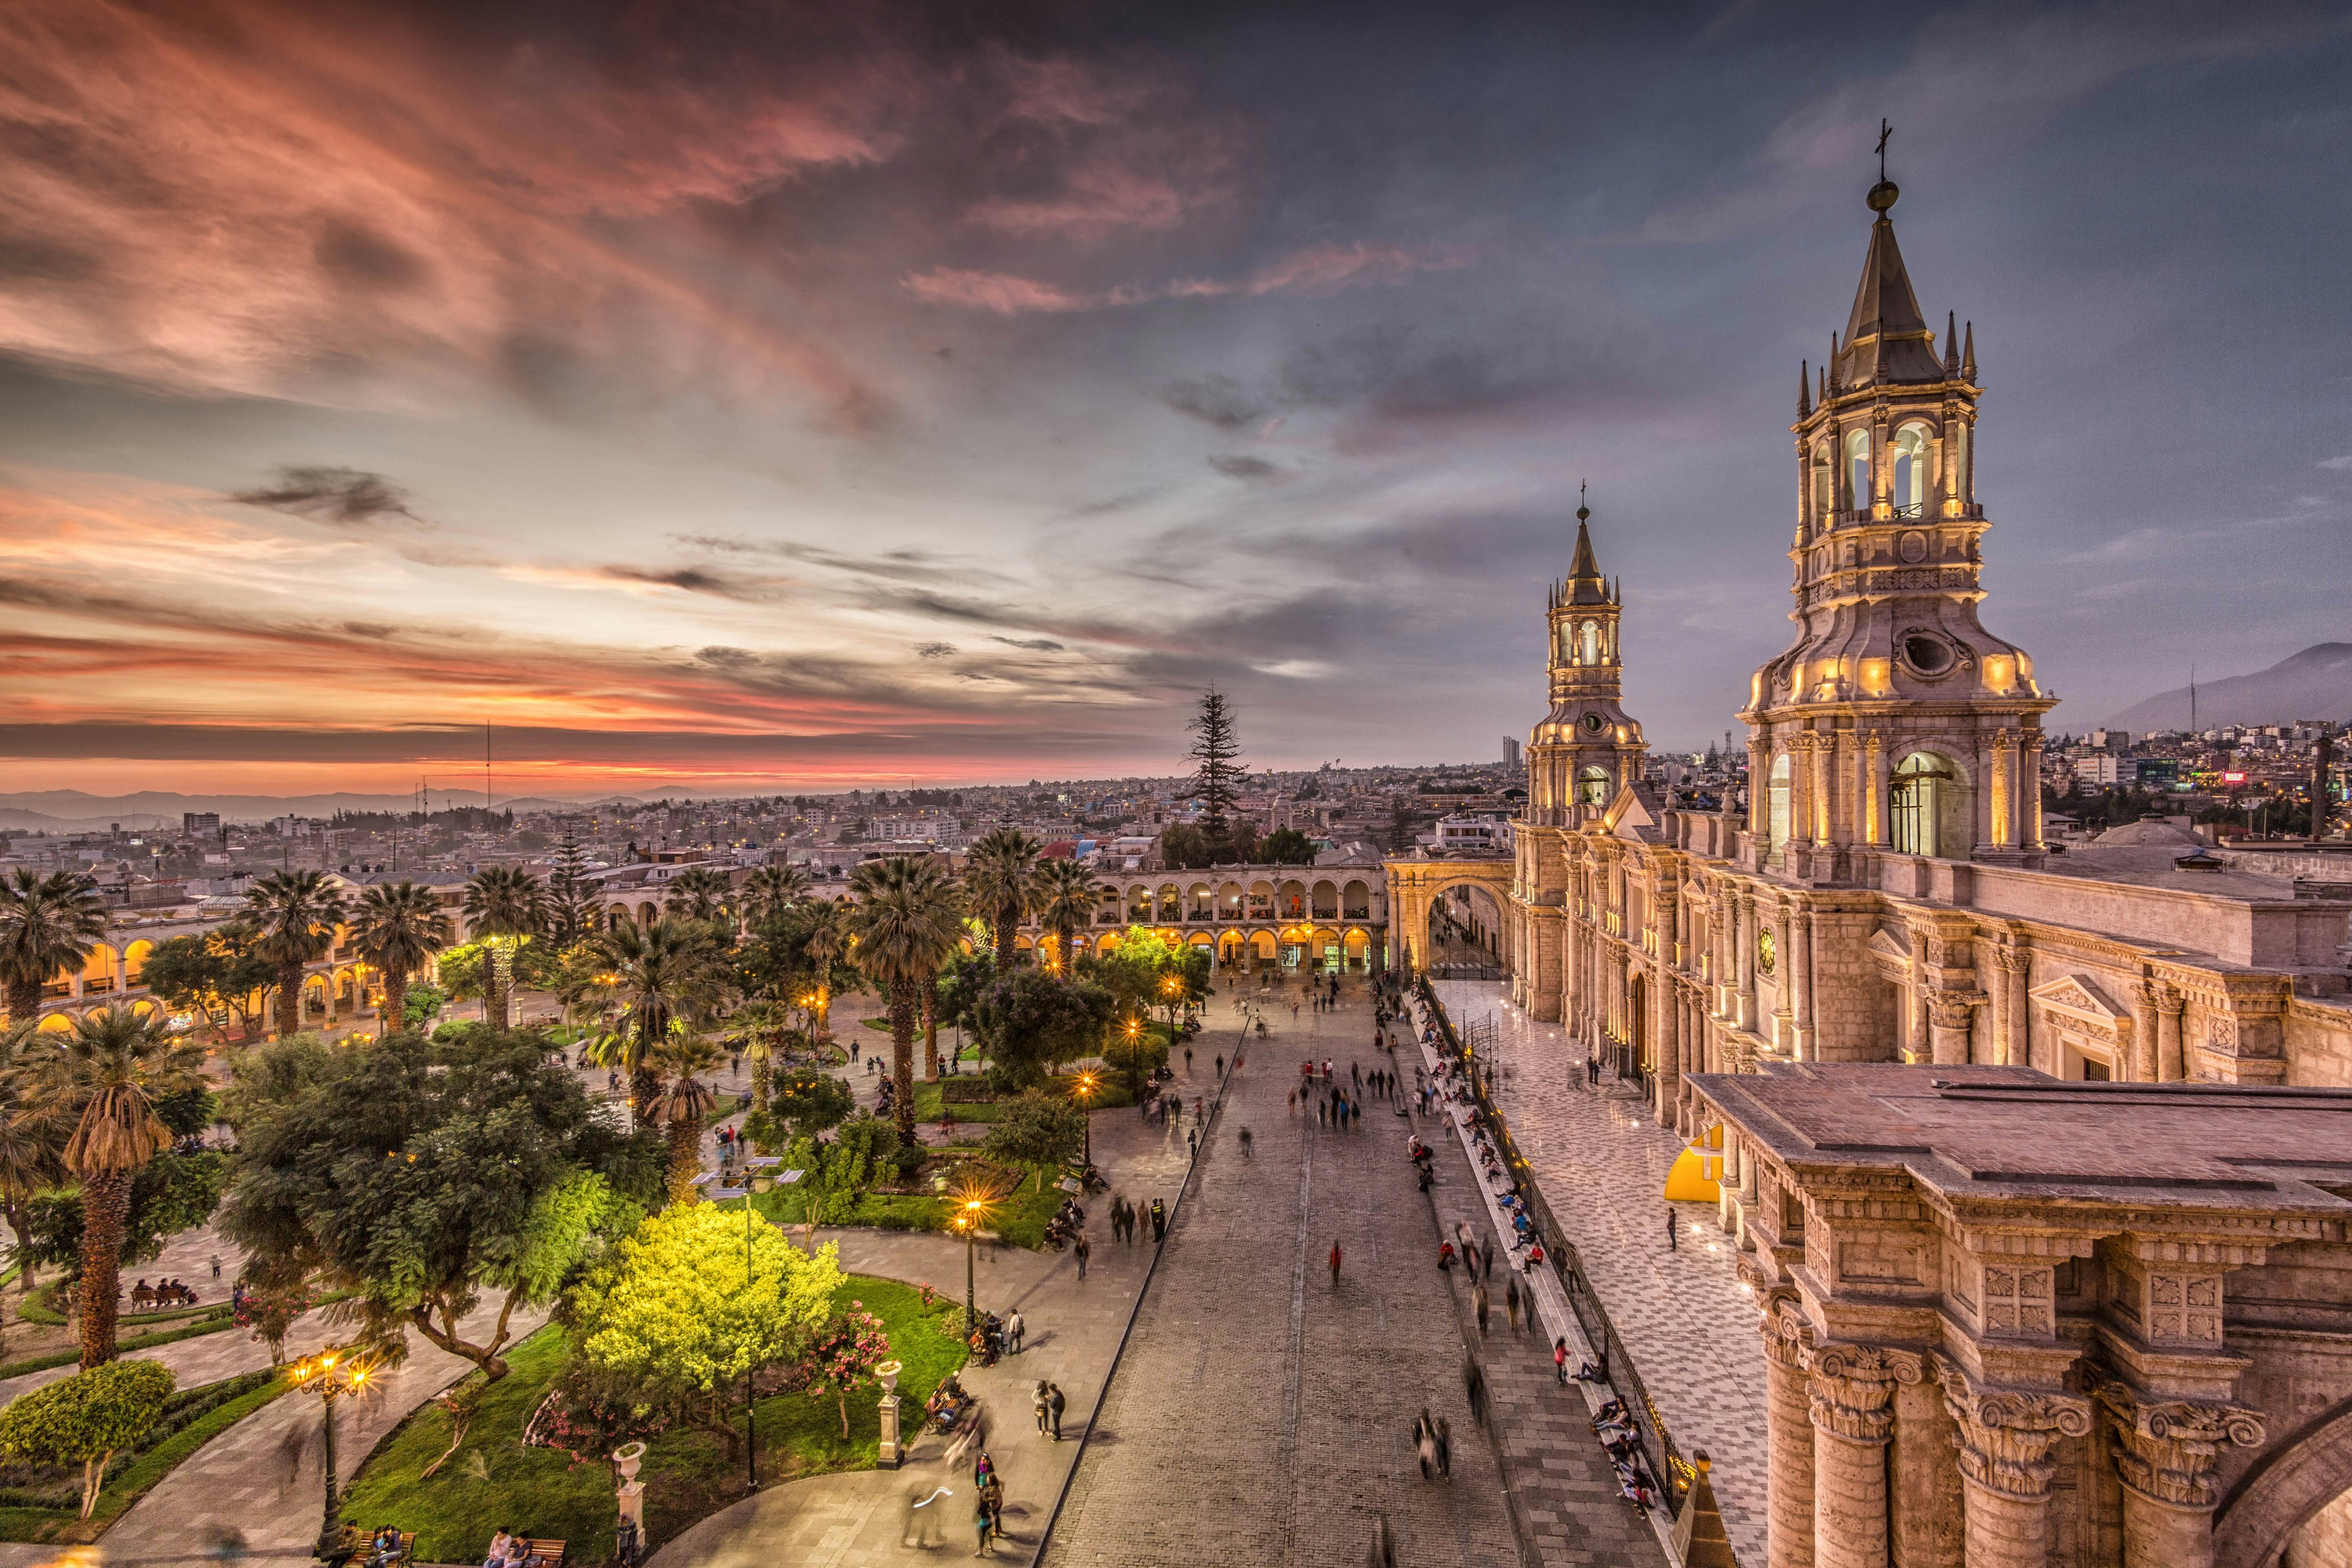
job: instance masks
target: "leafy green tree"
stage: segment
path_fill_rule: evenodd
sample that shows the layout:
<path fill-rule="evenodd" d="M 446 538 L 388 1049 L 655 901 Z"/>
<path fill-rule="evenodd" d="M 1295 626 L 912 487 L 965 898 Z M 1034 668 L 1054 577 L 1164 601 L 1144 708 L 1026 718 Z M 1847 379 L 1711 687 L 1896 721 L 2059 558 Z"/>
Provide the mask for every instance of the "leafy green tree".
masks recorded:
<path fill-rule="evenodd" d="M 362 891 L 352 918 L 352 933 L 358 953 L 383 974 L 384 1001 L 378 1016 L 383 1027 L 404 1027 L 406 1016 L 405 996 L 413 975 L 452 941 L 453 926 L 433 889 L 406 881 L 372 886 Z"/>
<path fill-rule="evenodd" d="M 1035 838 L 1015 828 L 999 826 L 972 843 L 966 860 L 965 887 L 971 910 L 992 927 L 995 966 L 1000 978 L 1010 973 L 1013 968 L 1016 929 L 1034 901 L 1033 880 L 1042 846 Z"/>
<path fill-rule="evenodd" d="M 239 1034 L 251 1036 L 255 998 L 276 982 L 276 969 L 258 952 L 257 932 L 250 924 L 239 919 L 205 932 L 167 939 L 150 952 L 140 976 L 151 993 L 174 1010 L 200 1012 L 208 1026 L 223 1016 L 235 1017 Z"/>
<path fill-rule="evenodd" d="M 1201 827 L 1189 824 L 1173 824 L 1162 830 L 1160 839 L 1160 853 L 1163 866 L 1171 869 L 1207 868 L 1216 863 L 1214 843 Z"/>
<path fill-rule="evenodd" d="M 537 877 L 523 867 L 490 866 L 476 873 L 467 882 L 463 904 L 470 936 L 488 949 L 488 971 L 483 984 L 487 1019 L 504 1029 L 513 1023 L 514 952 L 520 939 L 544 934 L 550 928 L 551 910 L 545 887 Z"/>
<path fill-rule="evenodd" d="M 30 1294 L 37 1261 L 31 1256 L 33 1205 L 65 1176 L 61 1157 L 64 1131 L 58 1125 L 22 1115 L 16 1068 L 36 1040 L 36 1020 L 25 1020 L 0 1031 L 0 1211 L 14 1236 L 20 1265 L 19 1293 Z"/>
<path fill-rule="evenodd" d="M 884 988 L 888 1003 L 893 1044 L 894 1102 L 901 1137 L 910 1143 L 914 1140 L 912 1054 L 917 1003 L 927 983 L 956 950 L 961 939 L 961 900 L 958 890 L 929 858 L 896 857 L 862 863 L 852 884 L 859 899 L 854 916 L 857 966 Z"/>
<path fill-rule="evenodd" d="M 207 1223 L 217 1208 L 231 1170 L 231 1157 L 216 1151 L 184 1155 L 166 1150 L 136 1173 L 121 1229 L 120 1268 L 129 1268 L 158 1258 L 167 1238 Z M 68 1190 L 37 1194 L 27 1205 L 28 1237 L 26 1261 L 70 1268 L 82 1255 L 85 1208 L 78 1193 Z"/>
<path fill-rule="evenodd" d="M 446 1009 L 450 996 L 436 984 L 413 983 L 404 994 L 401 1026 L 414 1029 L 430 1022 Z"/>
<path fill-rule="evenodd" d="M 451 1045 L 402 1033 L 360 1047 L 271 1047 L 282 1058 L 240 1073 L 228 1099 L 239 1119 L 240 1152 L 221 1228 L 248 1252 L 248 1270 L 258 1284 L 283 1285 L 320 1273 L 327 1285 L 356 1291 L 370 1338 L 412 1328 L 440 1348 L 475 1362 L 492 1379 L 503 1376 L 512 1313 L 549 1300 L 659 1192 L 663 1149 L 651 1131 L 622 1136 L 598 1117 L 574 1074 L 548 1061 L 542 1037 L 475 1028 Z M 465 1339 L 458 1322 L 488 1294 L 499 1301 L 499 1318 L 481 1343 Z"/>
<path fill-rule="evenodd" d="M 722 1205 L 676 1205 L 646 1219 L 576 1289 L 571 1308 L 580 1356 L 593 1367 L 626 1380 L 639 1403 L 661 1408 L 718 1435 L 740 1456 L 740 1436 L 729 1419 L 730 1399 L 750 1375 L 803 1357 L 828 1321 L 832 1298 L 841 1281 L 836 1248 L 829 1243 L 812 1258 L 791 1245 L 778 1230 Z"/>
<path fill-rule="evenodd" d="M 774 1118 L 789 1122 L 795 1138 L 813 1138 L 841 1124 L 855 1110 L 855 1098 L 848 1085 L 839 1077 L 819 1069 L 805 1068 L 787 1071 L 775 1080 L 770 1108 Z"/>
<path fill-rule="evenodd" d="M 979 999 L 973 1009 L 975 1030 L 988 1052 L 990 1082 L 1001 1089 L 1025 1089 L 1041 1083 L 1054 1068 L 1095 1053 L 1117 1013 L 1114 998 L 1105 987 L 1025 969 L 999 983 Z"/>
<path fill-rule="evenodd" d="M 93 879 L 81 872 L 57 871 L 44 875 L 20 866 L 0 883 L 0 982 L 11 1020 L 20 1024 L 37 1017 L 43 989 L 58 970 L 78 971 L 107 930 L 107 912 Z"/>
<path fill-rule="evenodd" d="M 275 1032 L 280 1037 L 298 1032 L 301 1024 L 300 999 L 306 965 L 329 952 L 347 910 L 341 893 L 321 870 L 283 871 L 273 873 L 249 889 L 247 895 L 247 921 L 256 931 L 256 949 L 275 971 L 277 995 L 273 1020 Z"/>
<path fill-rule="evenodd" d="M 61 1467 L 79 1462 L 84 1467 L 80 1518 L 89 1520 L 99 1499 L 107 1465 L 116 1452 L 135 1444 L 155 1426 L 174 1389 L 173 1373 L 155 1361 L 135 1360 L 87 1368 L 68 1378 L 19 1395 L 0 1411 L 0 1456 Z"/>
<path fill-rule="evenodd" d="M 991 1157 L 1004 1163 L 1037 1167 L 1037 1181 L 1041 1187 L 1045 1170 L 1077 1154 L 1086 1136 L 1086 1112 L 1065 1097 L 1033 1089 L 999 1106 L 998 1119 L 991 1124 L 983 1147 Z"/>
<path fill-rule="evenodd" d="M 158 1100 L 201 1084 L 202 1052 L 171 1037 L 160 1012 L 140 1016 L 117 1005 L 85 1015 L 67 1032 L 39 1036 L 16 1071 L 26 1116 L 68 1132 L 60 1152 L 64 1168 L 79 1182 L 83 1217 L 80 1259 L 81 1360 L 85 1367 L 110 1361 L 115 1354 L 120 1267 L 135 1178 L 173 1142 L 172 1131 L 154 1111 Z"/>
<path fill-rule="evenodd" d="M 1316 850 L 1313 843 L 1295 828 L 1284 827 L 1268 835 L 1257 845 L 1257 857 L 1261 863 L 1307 866 L 1314 864 Z"/>

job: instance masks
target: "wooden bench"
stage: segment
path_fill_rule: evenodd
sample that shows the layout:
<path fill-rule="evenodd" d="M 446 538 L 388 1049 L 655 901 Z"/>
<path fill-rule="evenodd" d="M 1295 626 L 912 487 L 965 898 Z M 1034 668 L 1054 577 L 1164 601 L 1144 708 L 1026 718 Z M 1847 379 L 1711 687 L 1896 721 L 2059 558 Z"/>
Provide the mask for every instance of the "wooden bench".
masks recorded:
<path fill-rule="evenodd" d="M 546 1568 L 556 1568 L 563 1562 L 568 1545 L 568 1541 L 558 1539 L 530 1539 L 528 1544 L 527 1563 L 540 1564 Z"/>

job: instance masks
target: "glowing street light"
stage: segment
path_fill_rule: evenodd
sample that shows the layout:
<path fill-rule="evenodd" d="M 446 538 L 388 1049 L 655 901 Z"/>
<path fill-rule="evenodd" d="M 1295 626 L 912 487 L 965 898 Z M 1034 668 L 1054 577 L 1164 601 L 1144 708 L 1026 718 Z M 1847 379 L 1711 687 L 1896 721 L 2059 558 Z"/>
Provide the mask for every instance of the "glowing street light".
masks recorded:
<path fill-rule="evenodd" d="M 965 1324 L 965 1336 L 968 1342 L 976 1326 L 976 1246 L 979 1231 L 994 1208 L 998 1194 L 992 1189 L 969 1180 L 955 1194 L 958 1206 L 950 1224 L 967 1240 L 967 1289 Z"/>
<path fill-rule="evenodd" d="M 320 1553 L 323 1560 L 341 1548 L 341 1527 L 334 1441 L 335 1431 L 333 1401 L 341 1395 L 357 1396 L 364 1391 L 373 1367 L 369 1358 L 356 1354 L 340 1354 L 330 1348 L 296 1363 L 290 1371 L 297 1388 L 318 1394 L 322 1404 L 324 1443 L 324 1490 Z"/>
<path fill-rule="evenodd" d="M 1073 1086 L 1072 1094 L 1079 1100 L 1082 1115 L 1088 1110 L 1088 1103 L 1098 1088 L 1094 1073 L 1088 1071 L 1078 1074 Z M 1091 1117 L 1087 1115 L 1082 1122 L 1084 1141 L 1083 1144 L 1082 1165 L 1091 1168 Z"/>

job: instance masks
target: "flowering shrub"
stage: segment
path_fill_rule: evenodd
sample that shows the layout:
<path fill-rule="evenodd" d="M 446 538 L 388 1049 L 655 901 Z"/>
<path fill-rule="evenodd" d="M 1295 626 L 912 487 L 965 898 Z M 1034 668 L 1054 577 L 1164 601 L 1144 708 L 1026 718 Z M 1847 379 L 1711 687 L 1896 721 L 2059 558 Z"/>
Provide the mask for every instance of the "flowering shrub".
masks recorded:
<path fill-rule="evenodd" d="M 574 1359 L 528 1422 L 523 1436 L 524 1447 L 547 1447 L 566 1452 L 575 1466 L 591 1458 L 599 1458 L 628 1441 L 650 1438 L 672 1426 L 671 1414 L 657 1403 L 635 1399 L 629 1380 Z"/>
<path fill-rule="evenodd" d="M 815 1396 L 830 1391 L 835 1395 L 845 1440 L 849 1436 L 845 1395 L 853 1389 L 875 1382 L 874 1368 L 889 1356 L 889 1340 L 879 1319 L 864 1310 L 862 1302 L 852 1300 L 849 1310 L 835 1319 L 820 1335 L 798 1370 L 799 1384 Z"/>
<path fill-rule="evenodd" d="M 234 1293 L 232 1317 L 236 1327 L 252 1330 L 253 1338 L 268 1344 L 272 1366 L 283 1363 L 283 1344 L 294 1322 L 306 1313 L 313 1302 L 304 1285 L 248 1290 L 239 1287 Z"/>

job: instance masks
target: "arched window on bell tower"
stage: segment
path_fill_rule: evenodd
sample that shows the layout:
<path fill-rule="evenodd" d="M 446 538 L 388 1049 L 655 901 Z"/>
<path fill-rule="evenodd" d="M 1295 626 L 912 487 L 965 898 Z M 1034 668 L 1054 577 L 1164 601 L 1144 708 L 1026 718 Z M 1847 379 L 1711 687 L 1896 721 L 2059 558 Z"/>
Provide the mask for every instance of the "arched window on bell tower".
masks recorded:
<path fill-rule="evenodd" d="M 1849 509 L 1857 512 L 1867 512 L 1873 504 L 1872 496 L 1870 436 L 1868 430 L 1858 428 L 1847 431 L 1844 441 L 1847 470 Z"/>
<path fill-rule="evenodd" d="M 1828 526 L 1834 505 L 1833 487 L 1834 467 L 1830 444 L 1825 440 L 1816 444 L 1812 451 L 1811 488 L 1815 525 Z"/>
<path fill-rule="evenodd" d="M 1577 804 L 1600 809 L 1608 806 L 1610 795 L 1610 776 L 1607 770 L 1598 765 L 1587 765 L 1580 773 L 1577 789 Z"/>
<path fill-rule="evenodd" d="M 1916 518 L 1925 514 L 1927 491 L 1928 433 L 1926 427 L 1916 423 L 1905 425 L 1897 433 L 1893 444 L 1892 497 L 1895 517 Z"/>
<path fill-rule="evenodd" d="M 1586 667 L 1597 666 L 1602 662 L 1601 631 L 1598 621 L 1588 619 L 1580 624 L 1579 630 L 1578 654 L 1576 662 Z"/>

